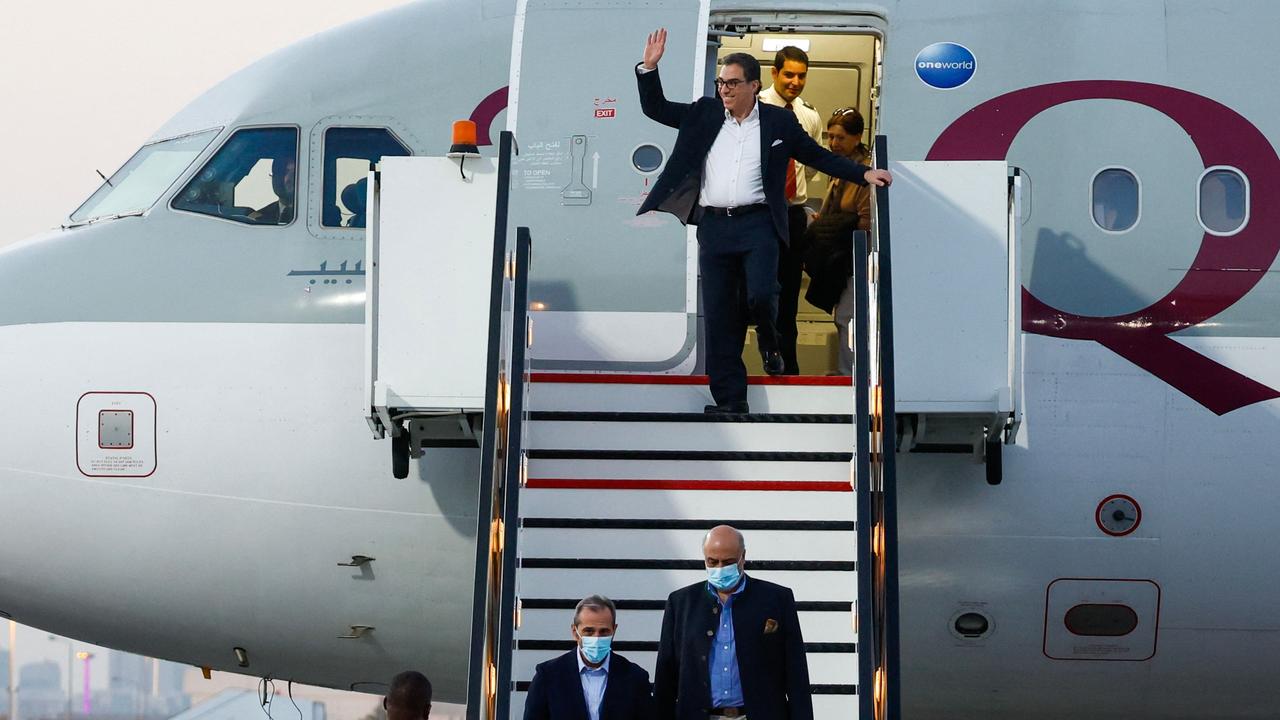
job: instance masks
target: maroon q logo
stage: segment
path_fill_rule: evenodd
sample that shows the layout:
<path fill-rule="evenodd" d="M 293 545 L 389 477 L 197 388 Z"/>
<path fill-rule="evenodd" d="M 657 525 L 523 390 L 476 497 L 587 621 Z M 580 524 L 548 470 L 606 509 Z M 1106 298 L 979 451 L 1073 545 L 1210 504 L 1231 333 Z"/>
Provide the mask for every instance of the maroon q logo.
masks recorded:
<path fill-rule="evenodd" d="M 1258 402 L 1280 397 L 1280 393 L 1184 346 L 1167 335 L 1199 324 L 1226 310 L 1250 292 L 1264 276 L 1280 251 L 1280 203 L 1254 202 L 1248 226 L 1230 238 L 1205 234 L 1191 267 L 1170 292 L 1146 308 L 1127 314 L 1107 317 L 1079 315 L 1052 308 L 1023 288 L 1023 331 L 1052 337 L 1095 341 L 1161 379 L 1218 415 Z M 1205 164 L 1233 166 L 1248 176 L 1255 197 L 1274 198 L 1280 191 L 1280 159 L 1264 135 L 1242 116 L 1224 105 L 1192 93 L 1160 85 L 1122 81 L 1074 81 L 1030 87 L 1000 96 L 977 106 L 951 124 L 934 143 L 927 160 L 1004 160 L 1016 135 L 1036 115 L 1059 104 L 1088 99 L 1113 99 L 1142 104 L 1165 114 L 1187 132 Z"/>
<path fill-rule="evenodd" d="M 473 110 L 469 119 L 477 125 L 477 146 L 488 146 L 493 144 L 491 127 L 498 114 L 508 107 L 509 87 L 505 86 L 494 91 L 484 98 Z"/>

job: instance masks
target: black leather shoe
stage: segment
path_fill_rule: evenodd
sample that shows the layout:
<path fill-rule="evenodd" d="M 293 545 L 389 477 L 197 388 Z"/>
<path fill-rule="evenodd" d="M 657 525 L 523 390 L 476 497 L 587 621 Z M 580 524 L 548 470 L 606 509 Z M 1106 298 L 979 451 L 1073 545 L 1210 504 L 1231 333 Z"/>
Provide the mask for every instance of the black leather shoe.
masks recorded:
<path fill-rule="evenodd" d="M 775 376 L 784 374 L 785 370 L 785 363 L 780 351 L 768 351 L 762 353 L 762 357 L 764 369 L 768 375 Z"/>
<path fill-rule="evenodd" d="M 749 407 L 746 401 L 732 402 L 719 405 L 713 404 L 704 406 L 704 413 L 709 414 L 745 414 L 749 413 Z"/>

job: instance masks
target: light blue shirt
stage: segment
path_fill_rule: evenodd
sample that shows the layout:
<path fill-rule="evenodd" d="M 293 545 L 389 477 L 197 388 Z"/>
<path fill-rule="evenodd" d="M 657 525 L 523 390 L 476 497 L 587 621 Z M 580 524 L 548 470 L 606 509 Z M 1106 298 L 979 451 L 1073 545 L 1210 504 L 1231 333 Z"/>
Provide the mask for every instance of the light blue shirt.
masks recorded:
<path fill-rule="evenodd" d="M 745 588 L 747 580 L 744 576 L 738 587 L 730 596 L 727 602 L 722 601 L 714 588 L 708 583 L 708 589 L 720 604 L 719 622 L 710 654 L 710 679 L 712 707 L 740 707 L 744 705 L 741 681 L 736 653 L 736 645 L 732 615 L 733 601 Z"/>
<path fill-rule="evenodd" d="M 586 664 L 579 650 L 574 649 L 578 664 L 582 688 L 590 720 L 600 720 L 600 710 L 607 684 L 608 675 L 612 654 L 606 657 L 602 665 L 597 668 L 592 668 Z"/>

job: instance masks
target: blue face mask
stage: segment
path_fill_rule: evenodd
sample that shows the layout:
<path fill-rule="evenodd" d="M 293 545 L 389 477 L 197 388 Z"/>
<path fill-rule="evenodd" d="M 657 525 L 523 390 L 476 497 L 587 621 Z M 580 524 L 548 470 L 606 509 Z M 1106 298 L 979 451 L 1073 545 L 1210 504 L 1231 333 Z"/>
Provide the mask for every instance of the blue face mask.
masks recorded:
<path fill-rule="evenodd" d="M 607 658 L 611 650 L 611 646 L 612 636 L 580 636 L 581 643 L 580 647 L 583 657 L 589 662 L 593 664 L 600 664 Z"/>
<path fill-rule="evenodd" d="M 730 590 L 738 584 L 741 578 L 741 574 L 739 570 L 739 565 L 736 563 L 731 565 L 711 568 L 707 568 L 708 579 L 710 584 L 718 590 L 725 591 Z"/>

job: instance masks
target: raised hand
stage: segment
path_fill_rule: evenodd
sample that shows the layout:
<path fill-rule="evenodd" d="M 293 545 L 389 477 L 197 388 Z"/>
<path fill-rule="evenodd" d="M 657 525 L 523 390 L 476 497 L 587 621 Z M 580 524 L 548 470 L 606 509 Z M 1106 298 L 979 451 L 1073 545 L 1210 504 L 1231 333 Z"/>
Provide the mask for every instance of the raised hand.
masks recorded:
<path fill-rule="evenodd" d="M 642 64 L 647 69 L 652 69 L 656 68 L 665 50 L 665 46 L 667 35 L 665 28 L 661 28 L 649 34 L 645 47 Z"/>

